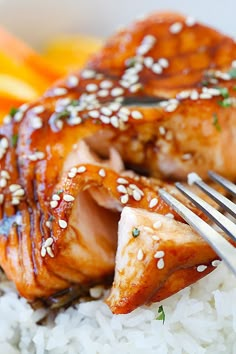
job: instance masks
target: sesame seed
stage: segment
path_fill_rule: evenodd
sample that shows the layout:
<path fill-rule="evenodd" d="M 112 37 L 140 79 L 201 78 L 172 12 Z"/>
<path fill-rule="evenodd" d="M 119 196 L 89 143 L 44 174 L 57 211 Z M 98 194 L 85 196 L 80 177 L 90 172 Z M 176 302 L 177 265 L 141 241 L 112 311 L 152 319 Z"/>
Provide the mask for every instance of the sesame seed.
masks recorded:
<path fill-rule="evenodd" d="M 121 113 L 128 115 L 130 114 L 130 110 L 126 107 L 121 107 L 119 111 Z"/>
<path fill-rule="evenodd" d="M 158 61 L 158 62 L 161 66 L 163 68 L 168 68 L 169 64 L 169 61 L 165 58 L 160 58 Z"/>
<path fill-rule="evenodd" d="M 25 112 L 29 107 L 29 104 L 25 104 L 27 103 L 24 104 L 19 107 L 19 109 L 21 112 Z"/>
<path fill-rule="evenodd" d="M 64 200 L 67 202 L 71 202 L 75 200 L 75 199 L 72 195 L 66 194 L 64 194 L 63 199 Z"/>
<path fill-rule="evenodd" d="M 85 70 L 83 70 L 81 74 L 81 77 L 85 79 L 90 79 L 94 78 L 96 74 L 95 71 L 87 69 Z"/>
<path fill-rule="evenodd" d="M 58 205 L 58 201 L 54 200 L 49 202 L 51 203 L 50 204 L 51 208 L 53 208 L 53 209 L 57 207 Z"/>
<path fill-rule="evenodd" d="M 120 127 L 119 126 L 119 121 L 117 117 L 116 116 L 112 116 L 110 119 L 110 121 L 111 125 L 115 127 L 116 128 Z"/>
<path fill-rule="evenodd" d="M 120 200 L 122 204 L 126 204 L 127 203 L 129 199 L 129 195 L 128 194 L 124 194 L 126 195 L 121 196 Z"/>
<path fill-rule="evenodd" d="M 113 88 L 111 91 L 111 96 L 115 97 L 120 96 L 124 93 L 124 89 L 117 87 L 118 88 Z"/>
<path fill-rule="evenodd" d="M 201 98 L 199 99 L 211 99 L 212 97 L 213 96 L 209 93 L 205 93 L 207 92 L 203 93 L 200 93 L 199 97 Z"/>
<path fill-rule="evenodd" d="M 98 90 L 98 86 L 96 84 L 91 83 L 90 85 L 89 83 L 86 87 L 87 92 L 94 92 Z"/>
<path fill-rule="evenodd" d="M 193 173 L 189 173 L 187 177 L 187 181 L 190 186 L 194 184 L 196 181 L 200 181 L 202 180 L 196 173 L 192 172 Z"/>
<path fill-rule="evenodd" d="M 12 192 L 12 193 L 16 191 L 17 190 L 22 188 L 21 185 L 17 184 L 11 184 L 9 187 L 10 192 Z"/>
<path fill-rule="evenodd" d="M 185 90 L 180 92 L 175 96 L 179 99 L 186 99 L 190 97 L 191 93 L 191 91 Z"/>
<path fill-rule="evenodd" d="M 52 196 L 52 200 L 57 201 L 61 200 L 60 199 L 60 196 L 57 194 L 53 194 Z"/>
<path fill-rule="evenodd" d="M 76 173 L 70 172 L 68 174 L 69 179 L 70 178 L 74 178 L 76 175 Z"/>
<path fill-rule="evenodd" d="M 136 93 L 137 92 L 143 87 L 142 84 L 138 83 L 133 85 L 129 88 L 129 91 L 132 93 Z"/>
<path fill-rule="evenodd" d="M 0 178 L 0 187 L 3 188 L 7 185 L 7 180 L 4 178 Z"/>
<path fill-rule="evenodd" d="M 221 91 L 219 89 L 215 88 L 211 88 L 203 87 L 202 91 L 209 94 L 213 96 L 217 96 L 221 95 Z"/>
<path fill-rule="evenodd" d="M 112 82 L 108 80 L 105 80 L 101 82 L 99 86 L 100 86 L 100 88 L 104 89 L 108 89 L 112 87 L 113 85 L 113 83 Z"/>
<path fill-rule="evenodd" d="M 69 119 L 68 124 L 72 126 L 80 124 L 82 121 L 82 119 L 78 116 L 74 117 L 73 117 Z"/>
<path fill-rule="evenodd" d="M 191 159 L 192 158 L 192 154 L 191 153 L 187 153 L 182 155 L 182 160 L 186 161 Z"/>
<path fill-rule="evenodd" d="M 120 111 L 117 113 L 117 114 L 120 119 L 124 122 L 127 122 L 129 118 L 127 117 L 129 116 L 124 113 Z"/>
<path fill-rule="evenodd" d="M 163 258 L 165 254 L 165 252 L 164 251 L 157 251 L 154 256 L 154 258 L 158 258 L 156 259 Z"/>
<path fill-rule="evenodd" d="M 107 97 L 109 95 L 109 91 L 104 89 L 103 90 L 99 90 L 97 94 L 99 97 Z"/>
<path fill-rule="evenodd" d="M 151 48 L 151 45 L 149 44 L 144 44 L 146 43 L 142 44 L 137 48 L 137 54 L 141 56 L 145 55 Z"/>
<path fill-rule="evenodd" d="M 151 57 L 145 57 L 144 60 L 144 64 L 147 68 L 151 68 L 154 62 L 154 59 Z"/>
<path fill-rule="evenodd" d="M 11 123 L 12 119 L 13 118 L 9 115 L 6 115 L 3 119 L 4 124 L 8 124 Z"/>
<path fill-rule="evenodd" d="M 196 23 L 196 21 L 193 17 L 189 16 L 188 16 L 185 21 L 185 24 L 189 27 L 191 27 L 195 25 Z"/>
<path fill-rule="evenodd" d="M 164 262 L 163 258 L 160 258 L 157 263 L 157 268 L 161 270 L 162 269 L 163 269 L 165 265 Z"/>
<path fill-rule="evenodd" d="M 157 74 L 161 74 L 163 70 L 163 69 L 159 63 L 154 63 L 151 68 L 154 73 Z"/>
<path fill-rule="evenodd" d="M 176 22 L 172 24 L 169 29 L 170 33 L 175 34 L 179 33 L 182 29 L 183 27 L 182 23 L 178 22 Z"/>
<path fill-rule="evenodd" d="M 143 249 L 139 249 L 137 255 L 137 260 L 139 260 L 139 261 L 143 260 L 144 256 L 144 254 L 142 250 Z"/>
<path fill-rule="evenodd" d="M 9 174 L 6 170 L 2 170 L 1 172 L 1 176 L 6 179 L 10 179 L 10 175 Z"/>
<path fill-rule="evenodd" d="M 45 223 L 46 227 L 51 228 L 52 224 L 51 221 L 47 220 Z"/>
<path fill-rule="evenodd" d="M 12 196 L 13 194 L 13 197 L 19 197 L 24 196 L 25 193 L 23 189 L 21 189 L 23 188 L 19 189 L 14 192 L 13 192 Z"/>
<path fill-rule="evenodd" d="M 213 260 L 215 261 L 211 261 L 213 262 L 211 263 L 213 267 L 217 267 L 221 262 L 220 260 Z"/>
<path fill-rule="evenodd" d="M 61 219 L 59 219 L 59 226 L 63 229 L 67 228 L 67 222 L 65 220 Z"/>
<path fill-rule="evenodd" d="M 106 171 L 104 169 L 100 169 L 98 172 L 99 176 L 104 177 L 106 176 Z"/>
<path fill-rule="evenodd" d="M 193 100 L 197 100 L 199 97 L 199 93 L 195 90 L 193 90 L 190 95 L 190 99 Z"/>
<path fill-rule="evenodd" d="M 207 266 L 205 265 L 200 265 L 197 267 L 197 271 L 200 272 L 204 272 L 207 268 Z"/>
<path fill-rule="evenodd" d="M 46 247 L 46 250 L 49 256 L 52 258 L 54 257 L 53 251 L 52 251 L 51 247 Z"/>
<path fill-rule="evenodd" d="M 79 168 L 78 166 L 77 172 L 79 173 L 83 173 L 87 170 L 85 166 L 80 166 Z"/>
<path fill-rule="evenodd" d="M 56 127 L 60 130 L 62 129 L 64 124 L 62 120 L 58 119 L 55 123 Z"/>
<path fill-rule="evenodd" d="M 231 64 L 232 68 L 236 68 L 236 60 L 233 60 Z"/>
<path fill-rule="evenodd" d="M 156 37 L 152 35 L 149 34 L 147 35 L 143 38 L 143 42 L 146 43 L 154 44 L 156 41 Z"/>
<path fill-rule="evenodd" d="M 112 111 L 116 111 L 119 110 L 120 106 L 120 104 L 116 102 L 112 102 L 109 106 L 109 107 Z"/>
<path fill-rule="evenodd" d="M 98 118 L 100 114 L 99 113 L 97 110 L 91 110 L 93 111 L 89 111 L 88 114 L 91 118 Z"/>
<path fill-rule="evenodd" d="M 153 228 L 155 229 L 159 229 L 162 225 L 162 222 L 161 221 L 157 221 L 153 224 Z"/>
<path fill-rule="evenodd" d="M 52 245 L 53 243 L 53 239 L 54 238 L 50 237 L 47 239 L 46 240 L 44 243 L 44 247 L 48 247 Z"/>
<path fill-rule="evenodd" d="M 137 190 L 133 190 L 132 197 L 133 195 L 134 200 L 139 201 L 140 201 L 142 197 L 139 191 Z"/>
<path fill-rule="evenodd" d="M 160 135 L 164 136 L 166 134 L 166 130 L 165 127 L 161 126 L 160 125 L 159 130 Z"/>
<path fill-rule="evenodd" d="M 172 141 L 173 139 L 173 135 L 172 131 L 169 131 L 167 132 L 165 137 L 167 141 Z"/>
<path fill-rule="evenodd" d="M 14 115 L 14 121 L 16 122 L 20 122 L 22 120 L 23 116 L 23 112 L 19 111 Z"/>
<path fill-rule="evenodd" d="M 13 197 L 11 203 L 12 205 L 16 205 L 20 204 L 20 200 L 16 197 Z"/>
<path fill-rule="evenodd" d="M 127 188 L 123 185 L 118 185 L 117 187 L 117 191 L 120 193 L 127 194 Z"/>
<path fill-rule="evenodd" d="M 154 208 L 158 203 L 158 199 L 156 198 L 152 198 L 149 203 L 149 208 Z"/>
<path fill-rule="evenodd" d="M 136 110 L 135 110 L 131 112 L 131 115 L 133 119 L 142 119 L 143 117 L 142 113 Z"/>
<path fill-rule="evenodd" d="M 106 116 L 111 116 L 112 115 L 112 111 L 107 107 L 102 107 L 101 109 L 101 113 L 105 115 Z"/>
<path fill-rule="evenodd" d="M 72 75 L 68 77 L 67 81 L 67 85 L 69 88 L 73 88 L 77 86 L 79 82 L 78 76 L 77 78 L 75 75 Z"/>
<path fill-rule="evenodd" d="M 56 88 L 52 90 L 52 95 L 57 96 L 59 96 L 67 94 L 67 92 L 68 92 L 66 88 L 60 87 Z"/>
<path fill-rule="evenodd" d="M 101 122 L 105 124 L 109 124 L 110 122 L 110 118 L 104 115 L 101 115 L 100 118 Z"/>
<path fill-rule="evenodd" d="M 36 117 L 32 118 L 31 122 L 31 126 L 35 129 L 40 129 L 43 125 L 42 119 L 40 117 L 34 116 Z"/>
<path fill-rule="evenodd" d="M 178 106 L 177 104 L 168 104 L 165 109 L 166 112 L 172 112 L 176 110 Z"/>
<path fill-rule="evenodd" d="M 117 179 L 117 183 L 122 184 L 129 184 L 129 181 L 127 179 L 120 177 Z"/>
<path fill-rule="evenodd" d="M 44 106 L 41 105 L 33 107 L 31 111 L 36 114 L 40 114 L 44 112 L 45 110 Z"/>
<path fill-rule="evenodd" d="M 7 149 L 9 146 L 9 144 L 7 138 L 3 137 L 0 141 L 0 144 L 3 149 Z"/>
<path fill-rule="evenodd" d="M 172 219 L 174 219 L 174 215 L 172 213 L 168 213 L 164 215 L 167 216 L 165 217 Z"/>
<path fill-rule="evenodd" d="M 154 235 L 153 234 L 152 239 L 155 241 L 159 241 L 160 239 L 158 236 Z"/>
<path fill-rule="evenodd" d="M 41 250 L 41 256 L 44 258 L 46 256 L 46 252 L 47 252 L 45 247 L 42 247 Z"/>

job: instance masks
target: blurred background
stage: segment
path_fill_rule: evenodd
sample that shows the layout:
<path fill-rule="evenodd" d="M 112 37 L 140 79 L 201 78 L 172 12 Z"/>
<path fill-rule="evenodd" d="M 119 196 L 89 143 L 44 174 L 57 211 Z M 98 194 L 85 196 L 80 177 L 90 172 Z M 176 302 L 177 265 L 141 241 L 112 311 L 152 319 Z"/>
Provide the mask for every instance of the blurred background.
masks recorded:
<path fill-rule="evenodd" d="M 8 112 L 16 112 L 16 108 L 25 103 L 36 99 L 59 78 L 83 67 L 90 56 L 101 48 L 104 38 L 110 35 L 118 28 L 129 23 L 136 18 L 144 16 L 152 11 L 163 10 L 172 10 L 193 16 L 199 20 L 233 36 L 235 35 L 236 23 L 235 18 L 236 0 L 227 0 L 221 1 L 209 0 L 93 0 L 0 0 L 0 122 Z"/>
<path fill-rule="evenodd" d="M 236 22 L 235 18 L 236 8 L 236 0 L 84 0 L 0 0 L 0 24 L 4 26 L 33 45 L 37 48 L 42 47 L 49 38 L 62 33 L 74 33 L 78 32 L 100 36 L 108 36 L 120 25 L 126 24 L 136 17 L 147 13 L 154 10 L 165 9 L 171 9 L 192 15 L 202 21 L 210 24 L 222 30 L 227 33 L 234 35 L 236 28 Z"/>

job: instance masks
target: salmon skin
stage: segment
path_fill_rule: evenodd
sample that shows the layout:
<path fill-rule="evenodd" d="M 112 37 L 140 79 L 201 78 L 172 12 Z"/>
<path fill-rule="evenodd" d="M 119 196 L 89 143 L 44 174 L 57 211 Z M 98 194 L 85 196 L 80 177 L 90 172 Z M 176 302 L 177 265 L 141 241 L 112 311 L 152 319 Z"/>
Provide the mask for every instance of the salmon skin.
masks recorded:
<path fill-rule="evenodd" d="M 114 284 L 107 302 L 114 313 L 128 313 L 143 304 L 166 298 L 215 269 L 216 254 L 159 198 L 158 189 L 164 187 L 174 193 L 175 189 L 167 180 L 185 179 L 188 173 L 194 170 L 204 178 L 210 168 L 234 180 L 236 176 L 235 150 L 236 144 L 235 86 L 236 46 L 232 39 L 190 19 L 174 13 L 156 13 L 115 34 L 100 52 L 89 61 L 86 68 L 61 80 L 48 90 L 40 100 L 20 107 L 5 118 L 5 123 L 0 130 L 0 165 L 1 169 L 0 188 L 0 264 L 9 278 L 14 281 L 20 294 L 31 300 L 48 297 L 78 284 L 87 287 L 105 282 L 115 274 Z M 123 161 L 127 168 L 131 167 L 149 177 L 140 176 L 133 172 L 124 170 Z M 161 224 L 160 229 L 154 232 L 156 223 Z M 119 218 L 119 234 L 117 239 Z M 198 211 L 190 205 L 193 211 Z"/>

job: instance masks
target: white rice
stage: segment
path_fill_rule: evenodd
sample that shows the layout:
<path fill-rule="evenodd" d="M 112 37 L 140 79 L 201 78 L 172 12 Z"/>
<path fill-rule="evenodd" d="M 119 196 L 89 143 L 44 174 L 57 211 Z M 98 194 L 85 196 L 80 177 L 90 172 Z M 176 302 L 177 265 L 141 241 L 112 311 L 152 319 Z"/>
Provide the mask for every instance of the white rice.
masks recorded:
<path fill-rule="evenodd" d="M 109 309 L 101 300 L 79 304 L 59 313 L 54 319 L 50 315 L 45 326 L 36 324 L 45 314 L 46 310 L 33 310 L 25 299 L 18 297 L 10 282 L 1 282 L 0 287 L 4 292 L 0 298 L 0 353 L 5 354 L 32 353 L 43 354 L 59 354 L 63 353 L 70 354 L 82 353 L 91 354 L 126 354 L 130 353 L 141 354 L 164 354 L 168 353 L 181 354 L 204 354 L 236 354 L 236 280 L 225 267 L 222 263 L 214 272 L 197 283 L 166 300 L 148 307 L 142 307 L 127 315 L 112 315 Z M 166 317 L 165 323 L 155 319 L 160 305 L 163 305 Z"/>

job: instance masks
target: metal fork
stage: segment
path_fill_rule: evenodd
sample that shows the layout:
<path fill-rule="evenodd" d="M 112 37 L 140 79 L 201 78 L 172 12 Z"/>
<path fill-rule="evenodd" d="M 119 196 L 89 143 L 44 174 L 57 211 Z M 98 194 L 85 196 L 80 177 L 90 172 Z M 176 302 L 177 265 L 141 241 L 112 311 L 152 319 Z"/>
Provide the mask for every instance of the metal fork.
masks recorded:
<path fill-rule="evenodd" d="M 159 192 L 163 200 L 168 204 L 194 229 L 205 239 L 236 276 L 236 248 L 218 232 L 211 226 L 204 221 L 173 196 L 163 189 L 162 188 Z M 175 183 L 176 187 L 195 205 L 226 233 L 232 240 L 236 242 L 236 224 L 227 217 L 217 210 L 180 183 Z M 219 205 L 236 219 L 236 204 L 209 186 L 195 173 L 191 173 L 189 176 L 189 184 L 193 184 L 197 186 L 215 201 Z M 228 193 L 236 197 L 236 185 L 219 175 L 211 171 L 208 174 L 211 179 L 219 184 L 226 189 Z"/>

